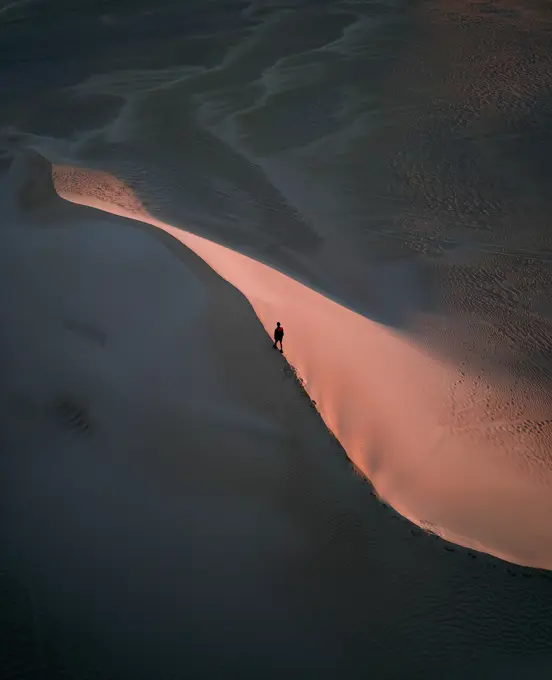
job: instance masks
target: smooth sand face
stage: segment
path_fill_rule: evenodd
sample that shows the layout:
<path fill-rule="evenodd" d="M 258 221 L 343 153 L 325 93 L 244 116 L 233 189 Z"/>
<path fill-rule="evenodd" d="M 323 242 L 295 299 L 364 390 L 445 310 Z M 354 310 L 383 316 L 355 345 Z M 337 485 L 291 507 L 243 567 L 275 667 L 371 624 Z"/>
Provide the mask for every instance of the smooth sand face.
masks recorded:
<path fill-rule="evenodd" d="M 48 199 L 32 203 L 27 198 L 45 185 L 38 171 L 48 164 L 30 154 L 29 162 L 14 162 L 2 198 L 10 197 L 0 232 L 0 315 L 4 324 L 1 343 L 0 432 L 2 635 L 0 677 L 13 675 L 3 654 L 19 659 L 21 670 L 42 677 L 105 678 L 214 677 L 231 669 L 248 677 L 282 677 L 291 659 L 319 675 L 325 666 L 314 650 L 331 642 L 317 625 L 305 631 L 295 608 L 310 607 L 311 595 L 296 587 L 311 560 L 310 537 L 319 535 L 324 512 L 315 520 L 311 498 L 326 499 L 327 490 L 305 495 L 301 467 L 312 446 L 333 461 L 336 447 L 292 379 L 282 376 L 283 359 L 266 351 L 263 330 L 241 294 L 215 274 L 188 249 L 157 230 L 61 200 L 54 192 L 37 192 Z M 276 648 L 285 650 L 269 664 Z M 229 341 L 242 335 L 238 347 Z M 341 649 L 330 657 L 343 659 Z"/>
<path fill-rule="evenodd" d="M 247 297 L 270 336 L 277 319 L 281 321 L 286 331 L 284 346 L 287 359 L 296 366 L 328 427 L 334 432 L 354 463 L 371 480 L 379 494 L 409 519 L 449 540 L 526 565 L 548 568 L 552 567 L 552 535 L 547 518 L 552 510 L 551 473 L 547 465 L 550 443 L 545 430 L 537 443 L 530 430 L 501 428 L 502 419 L 512 425 L 512 412 L 521 408 L 517 421 L 534 419 L 539 409 L 538 397 L 520 385 L 496 384 L 490 377 L 485 381 L 426 353 L 411 340 L 341 306 L 287 276 L 252 259 L 207 240 L 156 221 L 143 210 L 130 190 L 115 179 L 102 176 L 113 188 L 101 200 L 95 197 L 93 173 L 71 192 L 67 184 L 71 171 L 58 168 L 55 173 L 60 191 L 66 198 L 148 221 L 187 245 Z M 458 413 L 463 400 L 469 404 L 469 418 L 462 427 L 458 425 Z"/>

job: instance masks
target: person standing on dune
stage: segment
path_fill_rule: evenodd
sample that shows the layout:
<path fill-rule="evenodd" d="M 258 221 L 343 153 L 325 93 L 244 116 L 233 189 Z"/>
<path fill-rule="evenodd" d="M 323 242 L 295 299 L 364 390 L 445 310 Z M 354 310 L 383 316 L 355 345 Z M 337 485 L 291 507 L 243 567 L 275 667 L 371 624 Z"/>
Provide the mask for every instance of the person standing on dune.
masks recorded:
<path fill-rule="evenodd" d="M 284 333 L 284 329 L 281 325 L 278 321 L 275 329 L 274 332 L 274 343 L 273 348 L 277 348 L 278 341 L 280 344 L 280 352 L 284 353 L 283 352 L 283 348 L 282 344 Z"/>

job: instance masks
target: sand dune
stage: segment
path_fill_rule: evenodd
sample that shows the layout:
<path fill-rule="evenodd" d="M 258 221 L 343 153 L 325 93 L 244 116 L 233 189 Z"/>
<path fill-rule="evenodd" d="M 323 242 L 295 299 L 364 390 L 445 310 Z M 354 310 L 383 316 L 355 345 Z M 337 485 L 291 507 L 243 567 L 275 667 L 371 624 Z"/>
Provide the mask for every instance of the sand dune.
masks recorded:
<path fill-rule="evenodd" d="M 0 0 L 0 174 L 0 227 L 0 677 L 32 680 L 271 677 L 433 679 L 551 677 L 550 572 L 521 567 L 435 537 L 433 532 L 525 564 L 548 564 L 552 361 L 552 232 L 549 225 L 551 41 L 551 7 L 539 0 L 480 2 L 305 0 L 143 1 L 79 2 Z M 326 421 L 334 428 L 362 473 L 358 477 L 266 337 L 277 318 L 285 324 L 288 358 L 299 368 Z M 36 149 L 56 165 L 57 187 L 103 211 L 59 200 L 50 182 L 51 166 L 35 156 L 14 164 L 4 146 Z M 366 474 L 382 494 L 423 530 L 377 499 Z M 104 212 L 125 210 L 151 225 Z"/>
<path fill-rule="evenodd" d="M 11 198 L 1 234 L 2 398 L 2 594 L 2 672 L 33 678 L 85 677 L 93 678 L 210 677 L 281 677 L 293 673 L 324 678 L 360 678 L 371 672 L 381 677 L 503 677 L 505 660 L 516 656 L 533 677 L 548 677 L 549 578 L 470 553 L 457 552 L 387 511 L 351 469 L 298 386 L 281 371 L 285 366 L 244 297 L 175 239 L 150 226 L 63 201 L 44 186 L 48 165 L 29 155 L 13 163 L 2 198 Z M 295 318 L 289 328 L 289 352 L 303 360 Z M 266 294 L 259 288 L 258 314 L 273 314 Z M 374 329 L 373 344 L 394 342 Z M 257 264 L 246 274 L 258 278 Z"/>
<path fill-rule="evenodd" d="M 444 362 L 410 339 L 353 312 L 266 265 L 207 240 L 155 220 L 141 206 L 131 190 L 113 177 L 58 167 L 55 178 L 61 194 L 72 200 L 89 204 L 123 215 L 138 217 L 166 231 L 193 250 L 248 298 L 269 335 L 277 319 L 281 319 L 287 328 L 286 357 L 296 366 L 328 427 L 335 433 L 351 460 L 371 480 L 379 494 L 407 518 L 449 540 L 525 565 L 547 568 L 552 567 L 552 536 L 547 518 L 552 510 L 551 427 L 547 414 L 547 397 L 529 383 L 498 382 L 490 375 L 472 374 L 464 367 Z"/>

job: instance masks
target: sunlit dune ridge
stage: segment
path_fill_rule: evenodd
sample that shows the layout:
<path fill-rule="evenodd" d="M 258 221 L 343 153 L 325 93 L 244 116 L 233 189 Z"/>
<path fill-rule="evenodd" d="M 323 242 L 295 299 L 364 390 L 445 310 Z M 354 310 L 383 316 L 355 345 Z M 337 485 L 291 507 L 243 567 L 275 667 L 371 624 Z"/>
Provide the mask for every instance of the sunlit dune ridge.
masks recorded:
<path fill-rule="evenodd" d="M 506 386 L 490 385 L 428 354 L 411 340 L 338 304 L 280 272 L 232 250 L 154 219 L 140 204 L 130 188 L 105 173 L 56 166 L 54 176 L 56 187 L 63 198 L 150 223 L 170 234 L 203 258 L 217 273 L 244 293 L 270 336 L 277 320 L 285 326 L 284 355 L 297 369 L 327 426 L 334 432 L 352 461 L 371 481 L 378 493 L 404 516 L 448 540 L 525 565 L 552 568 L 552 527 L 548 519 L 552 512 L 550 441 L 545 430 L 537 440 L 508 418 L 495 421 L 493 404 L 513 399 Z M 469 401 L 469 422 L 458 428 L 454 404 Z M 228 337 L 228 343 L 240 343 L 240 337 Z M 267 337 L 267 354 L 274 351 Z"/>

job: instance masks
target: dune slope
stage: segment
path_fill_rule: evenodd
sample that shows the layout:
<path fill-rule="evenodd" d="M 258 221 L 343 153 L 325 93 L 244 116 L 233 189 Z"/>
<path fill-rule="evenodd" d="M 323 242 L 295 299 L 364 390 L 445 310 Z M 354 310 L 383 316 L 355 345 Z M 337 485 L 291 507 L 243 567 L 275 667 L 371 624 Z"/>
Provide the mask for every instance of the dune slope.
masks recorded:
<path fill-rule="evenodd" d="M 29 156 L 12 164 L 10 179 L 1 183 L 6 206 L 1 233 L 2 319 L 2 425 L 0 551 L 1 670 L 4 677 L 61 678 L 241 677 L 281 677 L 290 674 L 328 678 L 361 678 L 370 673 L 388 678 L 503 677 L 505 667 L 531 671 L 533 678 L 550 676 L 550 578 L 537 571 L 508 567 L 492 558 L 454 550 L 385 509 L 344 461 L 341 450 L 291 379 L 245 298 L 175 239 L 150 226 L 66 202 L 45 190 L 41 201 L 20 200 L 42 187 L 47 166 L 37 157 Z"/>
<path fill-rule="evenodd" d="M 552 535 L 547 518 L 552 510 L 549 401 L 546 392 L 523 380 L 498 381 L 490 371 L 470 371 L 466 366 L 443 361 L 410 338 L 353 312 L 274 269 L 234 251 L 154 219 L 141 205 L 130 189 L 109 175 L 59 166 L 55 179 L 61 194 L 73 201 L 88 203 L 104 209 L 148 221 L 186 244 L 247 297 L 270 335 L 277 319 L 286 327 L 286 356 L 296 366 L 328 427 L 334 432 L 355 465 L 371 480 L 380 495 L 411 521 L 454 542 L 529 566 L 548 568 L 552 567 Z M 232 341 L 241 342 L 242 333 Z"/>

